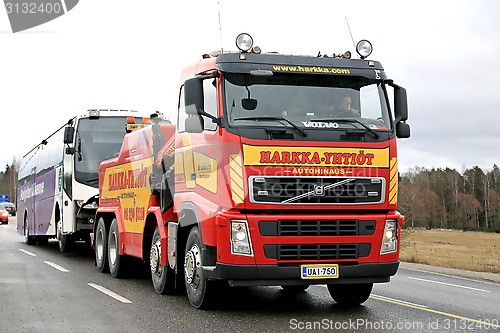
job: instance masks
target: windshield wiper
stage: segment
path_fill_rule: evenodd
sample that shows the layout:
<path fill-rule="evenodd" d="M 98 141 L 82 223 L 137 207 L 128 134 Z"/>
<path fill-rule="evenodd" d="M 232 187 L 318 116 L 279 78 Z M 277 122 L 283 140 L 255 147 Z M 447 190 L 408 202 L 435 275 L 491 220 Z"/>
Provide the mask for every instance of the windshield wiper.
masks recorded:
<path fill-rule="evenodd" d="M 234 121 L 241 120 L 246 120 L 265 121 L 271 120 L 280 121 L 284 121 L 290 125 L 299 132 L 303 137 L 307 136 L 307 133 L 301 128 L 289 120 L 283 117 L 276 117 L 267 116 L 263 117 L 248 117 L 238 118 L 234 119 Z"/>
<path fill-rule="evenodd" d="M 326 121 L 333 122 L 339 122 L 356 123 L 360 124 L 364 129 L 372 134 L 376 139 L 380 138 L 380 135 L 368 126 L 359 120 L 358 119 L 350 118 L 345 118 L 337 119 L 333 118 L 330 118 L 326 119 L 311 119 L 311 121 L 324 122 L 328 122 Z"/>

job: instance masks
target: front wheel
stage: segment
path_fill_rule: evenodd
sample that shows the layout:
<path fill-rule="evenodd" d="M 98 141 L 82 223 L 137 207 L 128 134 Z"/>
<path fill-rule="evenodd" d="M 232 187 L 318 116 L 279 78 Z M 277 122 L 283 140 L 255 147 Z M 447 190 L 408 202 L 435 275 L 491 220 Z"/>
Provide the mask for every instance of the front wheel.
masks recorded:
<path fill-rule="evenodd" d="M 103 273 L 107 271 L 109 267 L 108 266 L 108 234 L 104 220 L 100 218 L 97 225 L 94 238 L 95 255 L 96 265 L 99 271 Z"/>
<path fill-rule="evenodd" d="M 168 266 L 170 265 L 162 266 L 160 265 L 162 249 L 161 248 L 160 233 L 158 227 L 156 227 L 153 236 L 151 244 L 150 255 L 150 266 L 152 281 L 155 291 L 160 294 L 172 294 L 175 290 L 175 271 Z"/>
<path fill-rule="evenodd" d="M 63 235 L 62 232 L 62 222 L 58 220 L 56 228 L 56 237 L 58 241 L 59 247 L 60 252 L 67 252 L 69 251 L 72 244 L 72 240 L 70 236 L 68 235 Z"/>
<path fill-rule="evenodd" d="M 189 301 L 194 308 L 206 308 L 212 304 L 215 298 L 214 285 L 208 280 L 203 271 L 202 265 L 202 248 L 201 235 L 198 227 L 193 227 L 191 230 L 187 239 L 186 245 L 184 265 L 184 275 L 186 288 Z"/>
<path fill-rule="evenodd" d="M 355 284 L 341 285 L 331 284 L 327 285 L 330 294 L 334 301 L 340 305 L 351 306 L 359 305 L 365 302 L 369 297 L 372 291 L 373 283 L 368 283 L 364 284 Z"/>

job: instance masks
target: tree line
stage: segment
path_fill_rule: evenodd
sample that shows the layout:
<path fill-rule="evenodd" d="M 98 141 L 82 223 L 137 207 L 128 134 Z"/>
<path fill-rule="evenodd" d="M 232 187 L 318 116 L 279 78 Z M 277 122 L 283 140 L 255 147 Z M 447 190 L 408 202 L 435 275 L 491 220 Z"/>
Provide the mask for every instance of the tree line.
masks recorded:
<path fill-rule="evenodd" d="M 11 164 L 6 164 L 4 171 L 0 171 L 0 194 L 5 194 L 9 195 L 9 201 L 16 203 L 17 199 L 17 190 L 18 168 L 18 164 L 16 160 Z"/>
<path fill-rule="evenodd" d="M 446 168 L 435 168 L 429 169 L 416 167 L 400 175 L 399 190 L 399 211 L 405 216 L 406 226 L 431 228 L 444 228 L 464 230 L 473 230 L 491 232 L 500 232 L 500 168 L 495 164 L 492 169 L 485 173 L 480 167 L 476 166 L 465 170 L 461 173 L 454 169 Z"/>

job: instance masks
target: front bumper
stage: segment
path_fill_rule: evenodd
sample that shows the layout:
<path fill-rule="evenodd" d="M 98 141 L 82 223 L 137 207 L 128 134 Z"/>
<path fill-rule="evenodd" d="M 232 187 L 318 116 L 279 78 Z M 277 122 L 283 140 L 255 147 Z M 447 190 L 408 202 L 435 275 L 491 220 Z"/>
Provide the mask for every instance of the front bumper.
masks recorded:
<path fill-rule="evenodd" d="M 339 277 L 332 279 L 319 279 L 315 280 L 307 279 L 301 279 L 300 265 L 285 265 L 281 266 L 273 265 L 233 265 L 217 263 L 215 267 L 204 267 L 204 271 L 210 279 L 217 279 L 228 280 L 230 285 L 235 286 L 256 286 L 322 284 L 348 284 L 371 283 L 389 282 L 391 276 L 395 275 L 399 266 L 399 261 L 395 262 L 383 263 L 369 263 L 350 265 L 339 265 Z"/>

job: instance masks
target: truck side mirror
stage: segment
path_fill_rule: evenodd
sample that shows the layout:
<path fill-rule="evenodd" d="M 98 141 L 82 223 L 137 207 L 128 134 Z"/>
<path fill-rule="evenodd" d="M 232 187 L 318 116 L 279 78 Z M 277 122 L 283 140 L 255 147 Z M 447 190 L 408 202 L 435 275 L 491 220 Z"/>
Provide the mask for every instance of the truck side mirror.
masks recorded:
<path fill-rule="evenodd" d="M 410 136 L 410 128 L 409 124 L 402 122 L 400 122 L 396 124 L 396 136 L 399 138 L 409 138 Z"/>
<path fill-rule="evenodd" d="M 196 115 L 200 114 L 203 110 L 204 101 L 203 94 L 203 81 L 197 78 L 192 78 L 185 81 L 184 86 L 184 90 L 185 112 L 189 115 Z"/>
<path fill-rule="evenodd" d="M 202 116 L 196 115 L 197 116 L 192 116 L 185 119 L 185 128 L 186 132 L 191 133 L 202 133 L 204 129 L 204 120 Z"/>
<path fill-rule="evenodd" d="M 75 128 L 73 127 L 65 127 L 64 132 L 64 138 L 63 140 L 64 144 L 69 144 L 73 143 L 73 138 L 75 130 Z"/>
<path fill-rule="evenodd" d="M 402 87 L 395 85 L 394 86 L 394 96 L 395 118 L 395 122 L 398 123 L 402 121 L 406 121 L 408 118 L 407 97 L 406 90 Z"/>

